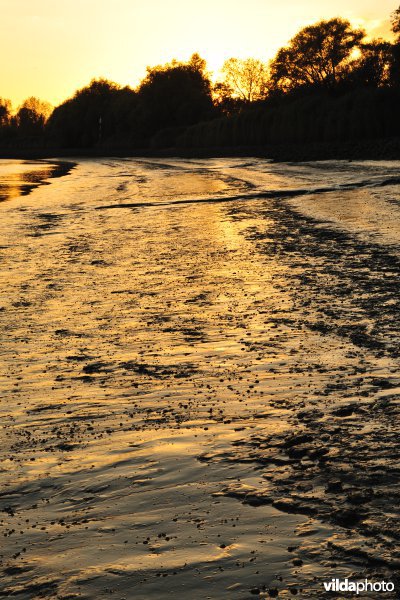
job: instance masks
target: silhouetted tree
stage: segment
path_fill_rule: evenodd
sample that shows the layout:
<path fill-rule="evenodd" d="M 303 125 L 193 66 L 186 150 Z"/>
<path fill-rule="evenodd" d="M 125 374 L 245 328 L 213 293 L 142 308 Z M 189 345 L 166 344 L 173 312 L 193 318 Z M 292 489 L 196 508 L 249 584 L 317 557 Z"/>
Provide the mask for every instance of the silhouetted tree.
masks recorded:
<path fill-rule="evenodd" d="M 266 65 L 259 60 L 253 58 L 243 59 L 231 58 L 226 60 L 222 68 L 222 72 L 224 77 L 225 94 L 229 92 L 231 97 L 240 99 L 243 103 L 249 103 L 264 98 L 266 94 L 268 78 L 268 71 Z"/>
<path fill-rule="evenodd" d="M 365 35 L 365 31 L 352 29 L 350 22 L 339 18 L 335 18 L 328 21 L 323 21 L 304 28 L 291 39 L 288 46 L 280 49 L 270 65 L 270 79 L 272 88 L 277 91 L 288 92 L 305 86 L 329 89 L 334 89 L 347 73 L 353 50 L 359 46 Z"/>
<path fill-rule="evenodd" d="M 271 62 L 269 69 L 259 60 L 230 58 L 223 65 L 224 79 L 212 85 L 205 60 L 195 53 L 186 63 L 175 60 L 166 64 L 148 68 L 146 76 L 136 90 L 118 85 L 105 79 L 95 79 L 51 112 L 51 106 L 33 97 L 26 100 L 12 117 L 10 102 L 0 99 L 0 138 L 3 147 L 37 147 L 44 140 L 57 147 L 82 148 L 98 147 L 105 151 L 110 148 L 170 147 L 178 145 L 212 147 L 220 146 L 319 143 L 367 140 L 400 136 L 400 7 L 391 14 L 392 30 L 396 38 L 394 44 L 381 39 L 364 42 L 365 31 L 352 28 L 349 22 L 338 17 L 302 28 Z"/>
<path fill-rule="evenodd" d="M 166 65 L 147 68 L 147 75 L 138 88 L 138 93 L 140 109 L 140 118 L 144 134 L 151 136 L 162 129 L 186 126 L 213 116 L 214 110 L 211 94 L 211 86 L 209 76 L 206 70 L 206 63 L 198 54 L 194 54 L 189 61 L 185 63 L 174 60 Z"/>
<path fill-rule="evenodd" d="M 24 101 L 13 118 L 14 125 L 17 131 L 18 137 L 24 138 L 37 137 L 43 134 L 45 125 L 52 111 L 52 108 L 50 104 L 35 97 L 30 97 Z"/>
<path fill-rule="evenodd" d="M 89 85 L 77 91 L 74 96 L 63 103 L 55 109 L 48 123 L 47 132 L 49 138 L 53 144 L 69 147 L 90 147 L 104 143 L 111 140 L 116 140 L 120 143 L 130 141 L 133 134 L 136 105 L 136 93 L 128 87 L 122 88 L 116 84 L 105 79 L 93 79 Z"/>
<path fill-rule="evenodd" d="M 391 15 L 391 19 L 392 29 L 393 33 L 398 34 L 400 34 L 400 5 Z"/>
<path fill-rule="evenodd" d="M 0 98 L 0 141 L 3 143 L 8 140 L 11 134 L 11 102 L 6 99 Z"/>
<path fill-rule="evenodd" d="M 390 81 L 392 86 L 396 87 L 400 87 L 400 6 L 392 13 L 391 18 L 392 30 L 396 37 L 395 41 L 392 47 L 392 63 L 390 73 Z"/>
<path fill-rule="evenodd" d="M 351 67 L 348 71 L 346 79 L 347 89 L 350 89 L 364 86 L 369 87 L 381 87 L 389 85 L 393 58 L 392 49 L 392 44 L 381 39 L 379 39 L 360 45 L 361 55 L 351 63 Z"/>
<path fill-rule="evenodd" d="M 212 95 L 214 106 L 216 107 L 217 111 L 225 115 L 232 115 L 236 112 L 238 112 L 243 105 L 243 101 L 238 98 L 233 96 L 233 91 L 231 87 L 224 82 L 216 82 L 212 88 Z"/>
<path fill-rule="evenodd" d="M 173 130 L 212 116 L 214 108 L 212 103 L 210 83 L 205 61 L 195 53 L 187 63 L 173 61 L 169 64 L 148 69 L 147 74 L 136 92 L 127 87 L 123 88 L 105 79 L 92 80 L 89 86 L 77 91 L 74 96 L 55 109 L 47 125 L 47 134 L 53 145 L 72 147 L 86 147 L 116 145 L 144 146 L 155 133 L 159 135 L 158 143 L 167 143 L 174 138 Z M 168 130 L 168 134 L 160 132 Z"/>
<path fill-rule="evenodd" d="M 11 103 L 10 101 L 6 99 L 0 98 L 0 128 L 3 128 L 9 125 L 11 117 Z"/>

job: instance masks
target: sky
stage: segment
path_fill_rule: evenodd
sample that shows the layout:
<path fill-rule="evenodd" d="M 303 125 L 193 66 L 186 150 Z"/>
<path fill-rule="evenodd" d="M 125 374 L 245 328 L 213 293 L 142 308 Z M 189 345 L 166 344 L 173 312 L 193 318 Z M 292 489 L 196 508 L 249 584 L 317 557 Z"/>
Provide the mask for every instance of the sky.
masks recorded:
<path fill-rule="evenodd" d="M 353 25 L 365 27 L 372 37 L 390 37 L 390 13 L 397 8 L 400 0 L 268 0 L 16 0 L 0 0 L 0 97 L 11 99 L 14 109 L 28 96 L 37 96 L 55 106 L 89 83 L 93 77 L 104 77 L 120 84 L 136 87 L 146 73 L 146 67 L 168 62 L 173 58 L 187 61 L 194 51 L 207 60 L 209 70 L 217 77 L 224 60 L 231 57 L 255 57 L 267 62 L 301 28 L 316 21 L 338 16 L 349 19 Z"/>

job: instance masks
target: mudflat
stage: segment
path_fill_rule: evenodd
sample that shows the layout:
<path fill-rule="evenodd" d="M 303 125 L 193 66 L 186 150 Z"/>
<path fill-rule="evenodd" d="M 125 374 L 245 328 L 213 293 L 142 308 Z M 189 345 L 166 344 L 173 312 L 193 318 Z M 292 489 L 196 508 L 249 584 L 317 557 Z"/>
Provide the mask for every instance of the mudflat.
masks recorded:
<path fill-rule="evenodd" d="M 0 597 L 28 599 L 181 599 L 330 598 L 322 583 L 338 578 L 393 581 L 399 591 L 399 504 L 400 210 L 399 163 L 337 161 L 278 165 L 262 159 L 213 159 L 78 159 L 75 163 L 0 161 L 0 325 L 1 401 L 0 454 Z M 396 591 L 378 595 L 396 599 Z"/>

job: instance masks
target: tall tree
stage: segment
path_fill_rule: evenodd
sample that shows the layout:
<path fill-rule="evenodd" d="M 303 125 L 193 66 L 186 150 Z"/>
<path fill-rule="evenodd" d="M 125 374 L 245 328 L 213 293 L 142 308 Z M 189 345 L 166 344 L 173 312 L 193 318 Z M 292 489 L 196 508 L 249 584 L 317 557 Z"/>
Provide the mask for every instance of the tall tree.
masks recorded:
<path fill-rule="evenodd" d="M 3 128 L 9 125 L 11 117 L 11 103 L 10 101 L 6 99 L 0 98 L 0 128 Z"/>
<path fill-rule="evenodd" d="M 89 85 L 77 91 L 74 96 L 63 103 L 55 109 L 48 123 L 47 130 L 48 135 L 54 144 L 69 147 L 92 147 L 111 138 L 118 138 L 119 143 L 125 143 L 130 136 L 133 128 L 134 116 L 136 108 L 136 93 L 129 88 L 123 88 L 108 80 L 102 78 L 92 80 Z"/>
<path fill-rule="evenodd" d="M 270 65 L 271 83 L 274 90 L 288 92 L 303 87 L 308 86 L 332 89 L 336 86 L 347 72 L 352 58 L 352 53 L 360 44 L 365 35 L 363 30 L 352 28 L 349 21 L 337 18 L 326 21 L 321 21 L 313 25 L 305 27 L 295 36 L 291 39 L 288 46 L 280 49 Z"/>
<path fill-rule="evenodd" d="M 258 59 L 251 58 L 245 59 L 231 58 L 226 60 L 222 68 L 222 72 L 224 76 L 225 91 L 230 90 L 231 97 L 239 99 L 246 103 L 250 103 L 256 100 L 263 99 L 266 95 L 268 76 L 268 71 L 266 65 Z"/>
<path fill-rule="evenodd" d="M 400 6 L 392 13 L 391 18 L 392 30 L 396 37 L 395 41 L 392 48 L 392 62 L 390 74 L 390 81 L 393 87 L 400 87 Z"/>
<path fill-rule="evenodd" d="M 400 35 L 400 5 L 391 15 L 391 19 L 392 29 L 393 33 Z"/>
<path fill-rule="evenodd" d="M 206 63 L 198 54 L 194 54 L 188 62 L 179 62 L 174 60 L 170 63 L 153 67 L 147 69 L 147 75 L 138 88 L 138 93 L 142 125 L 145 133 L 149 136 L 162 129 L 166 128 L 186 126 L 210 118 L 213 114 L 213 108 L 209 75 L 206 70 Z"/>
<path fill-rule="evenodd" d="M 214 104 L 218 111 L 224 115 L 228 116 L 232 116 L 234 113 L 239 112 L 244 102 L 239 97 L 234 97 L 233 89 L 229 85 L 224 82 L 218 81 L 213 85 L 212 90 L 212 95 Z"/>
<path fill-rule="evenodd" d="M 47 102 L 41 100 L 35 97 L 31 97 L 26 99 L 19 108 L 14 118 L 17 129 L 20 136 L 37 136 L 43 133 L 45 125 L 52 111 L 52 106 Z"/>
<path fill-rule="evenodd" d="M 392 43 L 380 39 L 376 39 L 360 45 L 361 52 L 360 56 L 351 63 L 351 68 L 348 73 L 347 82 L 352 87 L 372 87 L 376 88 L 385 86 L 390 83 L 390 79 L 393 60 L 392 55 Z"/>

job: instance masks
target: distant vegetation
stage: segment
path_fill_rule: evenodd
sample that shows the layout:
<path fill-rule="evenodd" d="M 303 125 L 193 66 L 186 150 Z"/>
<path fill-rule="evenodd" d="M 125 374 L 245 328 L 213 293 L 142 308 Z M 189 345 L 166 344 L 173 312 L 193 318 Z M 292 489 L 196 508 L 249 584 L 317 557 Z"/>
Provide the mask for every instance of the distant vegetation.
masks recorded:
<path fill-rule="evenodd" d="M 392 28 L 395 38 L 394 42 L 379 39 L 367 41 L 365 31 L 353 28 L 348 21 L 337 18 L 307 26 L 297 33 L 268 65 L 255 58 L 244 59 L 230 58 L 223 66 L 220 79 L 212 84 L 205 61 L 195 53 L 188 62 L 173 61 L 165 65 L 148 68 L 146 76 L 137 88 L 123 87 L 104 79 L 94 80 L 56 108 L 35 98 L 29 98 L 13 113 L 10 102 L 0 98 L 0 147 L 2 151 L 24 149 L 93 149 L 106 152 L 115 149 L 126 152 L 167 148 L 206 149 L 241 146 L 263 146 L 288 144 L 339 143 L 366 140 L 400 138 L 400 6 L 392 15 Z"/>

